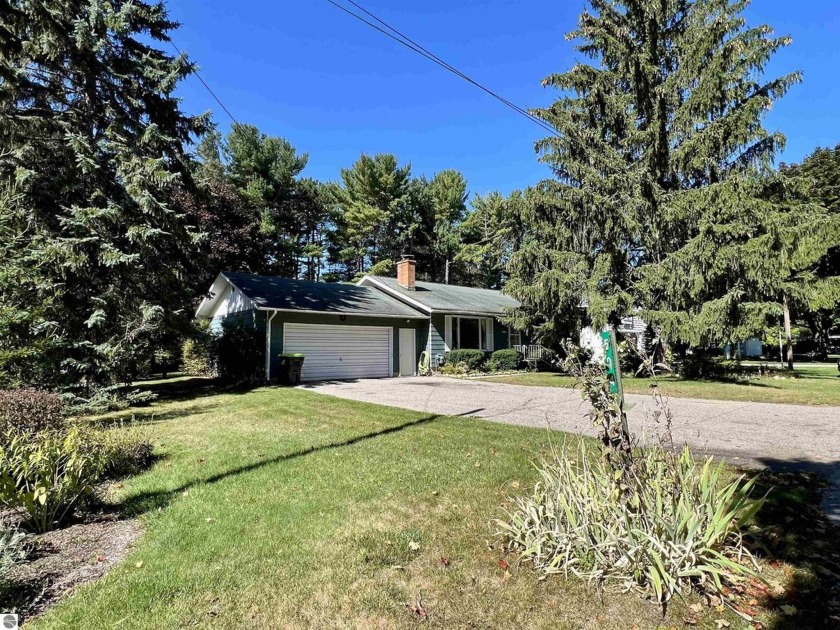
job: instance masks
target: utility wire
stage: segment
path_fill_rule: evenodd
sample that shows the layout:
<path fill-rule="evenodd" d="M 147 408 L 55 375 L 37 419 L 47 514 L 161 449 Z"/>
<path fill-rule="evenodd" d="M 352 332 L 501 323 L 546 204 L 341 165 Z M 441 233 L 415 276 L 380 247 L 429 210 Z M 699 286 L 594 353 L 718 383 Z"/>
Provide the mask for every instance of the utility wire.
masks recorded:
<path fill-rule="evenodd" d="M 408 48 L 472 84 L 499 101 L 516 112 L 555 136 L 562 138 L 560 134 L 551 126 L 492 90 L 479 83 L 441 59 L 369 11 L 352 0 L 346 0 L 387 29 L 386 30 L 369 21 L 362 16 L 357 14 L 333 0 L 327 0 L 330 4 L 404 46 Z"/>
<path fill-rule="evenodd" d="M 228 108 L 223 103 L 220 99 L 209 86 L 197 70 L 195 70 L 195 75 L 204 87 L 220 106 L 233 122 L 235 124 L 239 124 Z M 179 55 L 184 55 L 174 42 L 175 41 L 170 40 L 170 43 Z"/>

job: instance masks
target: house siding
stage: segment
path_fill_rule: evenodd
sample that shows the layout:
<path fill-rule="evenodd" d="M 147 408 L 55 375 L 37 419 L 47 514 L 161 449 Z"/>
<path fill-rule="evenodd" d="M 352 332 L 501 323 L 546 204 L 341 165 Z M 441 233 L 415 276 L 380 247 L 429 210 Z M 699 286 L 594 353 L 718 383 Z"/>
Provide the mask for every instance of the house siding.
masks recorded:
<path fill-rule="evenodd" d="M 399 328 L 410 328 L 415 330 L 415 364 L 418 360 L 420 352 L 426 348 L 428 331 L 428 320 L 393 318 L 363 317 L 347 315 L 343 321 L 339 315 L 277 312 L 271 321 L 271 330 L 270 353 L 271 361 L 270 374 L 272 379 L 277 378 L 279 372 L 280 356 L 283 352 L 283 323 L 293 323 L 388 327 L 392 329 L 393 375 L 399 372 Z M 267 317 L 271 317 L 270 311 Z"/>
<path fill-rule="evenodd" d="M 436 367 L 435 359 L 439 355 L 444 357 L 446 352 L 445 341 L 445 315 L 434 313 L 431 316 L 431 329 L 430 358 L 433 368 Z"/>

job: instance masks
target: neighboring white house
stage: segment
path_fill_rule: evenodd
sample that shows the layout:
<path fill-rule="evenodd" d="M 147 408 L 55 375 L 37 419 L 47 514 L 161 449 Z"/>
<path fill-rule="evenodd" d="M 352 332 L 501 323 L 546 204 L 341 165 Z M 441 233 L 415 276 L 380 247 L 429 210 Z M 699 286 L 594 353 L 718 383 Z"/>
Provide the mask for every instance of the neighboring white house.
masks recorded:
<path fill-rule="evenodd" d="M 582 348 L 589 349 L 592 353 L 594 361 L 602 361 L 604 357 L 604 349 L 600 332 L 591 327 L 586 327 L 581 330 L 579 343 Z M 629 316 L 622 319 L 620 325 L 616 328 L 616 332 L 624 334 L 631 334 L 636 336 L 638 350 L 643 350 L 643 345 L 644 341 L 643 337 L 647 327 L 646 323 L 638 316 Z"/>

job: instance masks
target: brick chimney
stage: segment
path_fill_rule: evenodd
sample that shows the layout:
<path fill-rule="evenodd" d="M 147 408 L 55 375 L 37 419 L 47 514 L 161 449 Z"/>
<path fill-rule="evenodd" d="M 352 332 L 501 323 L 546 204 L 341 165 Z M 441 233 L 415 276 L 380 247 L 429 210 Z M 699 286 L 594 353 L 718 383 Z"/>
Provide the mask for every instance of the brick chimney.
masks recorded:
<path fill-rule="evenodd" d="M 409 255 L 403 255 L 397 265 L 397 281 L 400 286 L 411 291 L 415 289 L 415 261 L 413 256 Z"/>

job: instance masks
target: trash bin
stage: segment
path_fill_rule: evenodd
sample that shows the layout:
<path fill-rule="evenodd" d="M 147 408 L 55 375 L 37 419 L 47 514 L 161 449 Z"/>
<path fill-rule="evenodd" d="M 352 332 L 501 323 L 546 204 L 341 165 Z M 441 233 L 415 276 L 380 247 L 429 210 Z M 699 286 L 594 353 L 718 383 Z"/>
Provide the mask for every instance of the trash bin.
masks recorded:
<path fill-rule="evenodd" d="M 280 374 L 281 380 L 284 384 L 295 385 L 300 384 L 301 378 L 302 367 L 304 360 L 304 355 L 300 353 L 285 353 L 280 355 Z"/>

